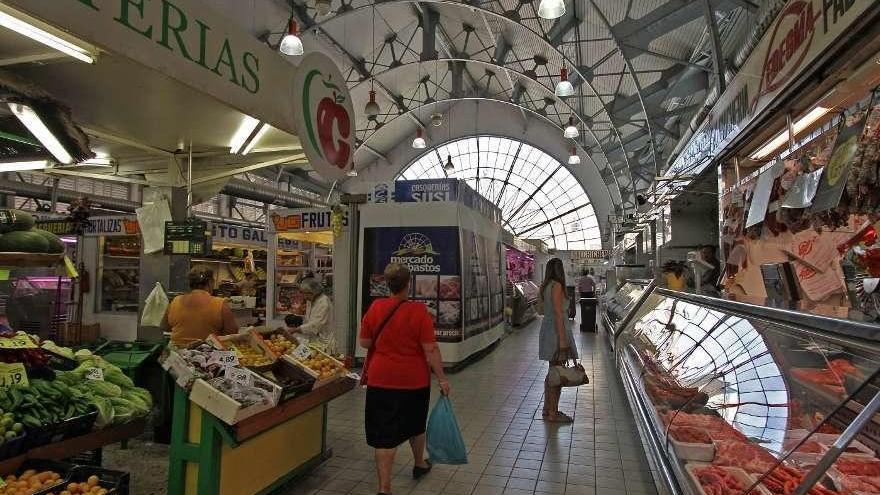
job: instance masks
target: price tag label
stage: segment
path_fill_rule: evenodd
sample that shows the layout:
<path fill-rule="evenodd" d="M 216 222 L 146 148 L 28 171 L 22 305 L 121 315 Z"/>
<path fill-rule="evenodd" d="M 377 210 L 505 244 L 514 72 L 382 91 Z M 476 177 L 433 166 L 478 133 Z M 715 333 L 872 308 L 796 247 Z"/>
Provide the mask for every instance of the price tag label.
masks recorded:
<path fill-rule="evenodd" d="M 301 361 L 307 359 L 311 356 L 312 352 L 308 345 L 305 343 L 300 345 L 292 352 L 292 356 L 296 359 Z"/>
<path fill-rule="evenodd" d="M 223 367 L 238 366 L 239 364 L 237 355 L 235 351 L 230 351 L 216 350 L 211 353 L 208 364 L 218 364 Z"/>
<path fill-rule="evenodd" d="M 85 377 L 87 380 L 104 381 L 104 374 L 101 368 L 94 367 L 92 368 L 87 368 L 86 370 Z"/>
<path fill-rule="evenodd" d="M 248 371 L 243 369 L 230 367 L 226 369 L 225 376 L 243 387 L 249 387 L 253 386 L 254 380 L 253 375 Z"/>
<path fill-rule="evenodd" d="M 13 337 L 0 337 L 0 348 L 5 349 L 34 349 L 38 347 L 31 338 L 26 335 L 17 335 Z"/>
<path fill-rule="evenodd" d="M 10 269 L 2 268 L 4 269 L 0 269 L 0 281 L 8 281 L 10 277 Z M 0 485 L 1 488 L 4 485 Z"/>
<path fill-rule="evenodd" d="M 241 392 L 237 391 L 233 391 L 232 394 L 231 398 L 237 402 L 242 403 L 243 403 L 245 398 L 245 394 Z"/>
<path fill-rule="evenodd" d="M 8 364 L 4 363 L 0 363 L 0 388 L 6 388 L 19 385 L 28 387 L 29 383 L 25 367 L 22 363 L 12 363 Z"/>

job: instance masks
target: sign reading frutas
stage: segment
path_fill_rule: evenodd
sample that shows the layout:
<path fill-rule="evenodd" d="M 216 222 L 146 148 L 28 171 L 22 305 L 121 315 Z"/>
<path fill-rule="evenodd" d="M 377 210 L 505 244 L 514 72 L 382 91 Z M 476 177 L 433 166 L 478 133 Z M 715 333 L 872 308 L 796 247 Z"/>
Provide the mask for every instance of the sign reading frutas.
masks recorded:
<path fill-rule="evenodd" d="M 342 179 L 346 176 L 346 170 L 351 167 L 355 148 L 355 116 L 351 99 L 345 80 L 335 63 L 325 55 L 314 51 L 303 58 L 293 82 L 293 92 L 296 132 L 301 138 L 304 151 L 308 158 L 311 166 L 324 178 L 330 181 Z"/>

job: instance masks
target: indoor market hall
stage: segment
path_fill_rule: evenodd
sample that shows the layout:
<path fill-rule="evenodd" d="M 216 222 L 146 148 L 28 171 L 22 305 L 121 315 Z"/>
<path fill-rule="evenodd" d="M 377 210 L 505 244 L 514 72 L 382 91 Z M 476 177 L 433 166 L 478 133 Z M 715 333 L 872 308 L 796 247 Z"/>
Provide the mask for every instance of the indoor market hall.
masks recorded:
<path fill-rule="evenodd" d="M 539 319 L 510 333 L 487 355 L 454 374 L 448 374 L 452 389 L 451 397 L 464 440 L 468 448 L 468 465 L 435 465 L 429 474 L 416 483 L 410 476 L 412 457 L 405 445 L 399 448 L 394 470 L 393 495 L 523 495 L 536 494 L 559 495 L 592 495 L 596 494 L 651 495 L 656 493 L 651 472 L 604 333 L 575 333 L 582 362 L 591 382 L 580 387 L 564 389 L 559 409 L 574 418 L 574 424 L 545 423 L 541 413 L 547 364 L 537 358 L 540 323 Z M 376 477 L 372 449 L 365 444 L 363 417 L 365 393 L 359 388 L 330 403 L 327 436 L 334 457 L 301 481 L 291 485 L 285 493 L 292 495 L 339 494 L 371 495 L 376 493 Z M 432 402 L 438 394 L 434 386 Z"/>

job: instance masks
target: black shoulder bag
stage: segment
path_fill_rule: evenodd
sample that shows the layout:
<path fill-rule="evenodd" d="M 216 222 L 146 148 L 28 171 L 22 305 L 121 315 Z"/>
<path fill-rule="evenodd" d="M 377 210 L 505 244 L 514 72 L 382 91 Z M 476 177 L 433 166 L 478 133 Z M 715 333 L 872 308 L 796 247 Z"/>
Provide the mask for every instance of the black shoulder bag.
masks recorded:
<path fill-rule="evenodd" d="M 362 370 L 359 384 L 363 387 L 367 387 L 367 374 L 369 365 L 372 359 L 374 350 L 376 347 L 378 340 L 387 324 L 391 319 L 399 308 L 406 302 L 402 301 L 393 308 L 381 323 L 372 341 L 372 343 L 367 353 Z"/>

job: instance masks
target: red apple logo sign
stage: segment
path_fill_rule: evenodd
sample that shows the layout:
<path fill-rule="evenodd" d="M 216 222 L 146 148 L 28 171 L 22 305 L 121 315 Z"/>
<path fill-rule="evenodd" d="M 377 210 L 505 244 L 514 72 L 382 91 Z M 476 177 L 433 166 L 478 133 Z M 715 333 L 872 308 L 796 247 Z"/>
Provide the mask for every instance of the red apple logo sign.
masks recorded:
<path fill-rule="evenodd" d="M 294 83 L 297 130 L 305 152 L 313 168 L 327 180 L 338 180 L 345 176 L 345 171 L 351 167 L 354 152 L 355 124 L 351 100 L 345 81 L 335 64 L 323 54 L 313 53 L 306 57 L 300 65 Z"/>

